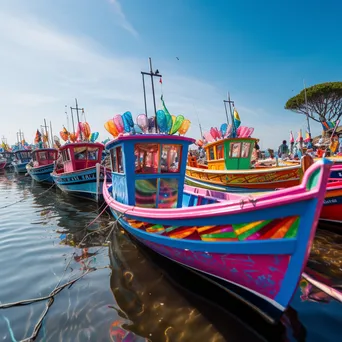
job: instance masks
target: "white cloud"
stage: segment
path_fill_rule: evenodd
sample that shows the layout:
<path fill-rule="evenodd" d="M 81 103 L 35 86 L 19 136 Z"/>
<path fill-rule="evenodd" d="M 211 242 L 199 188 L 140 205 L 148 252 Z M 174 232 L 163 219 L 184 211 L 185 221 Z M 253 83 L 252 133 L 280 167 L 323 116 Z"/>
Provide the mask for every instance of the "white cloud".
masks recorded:
<path fill-rule="evenodd" d="M 129 32 L 136 37 L 139 35 L 132 25 L 127 19 L 124 13 L 123 13 L 121 5 L 118 0 L 108 0 L 108 1 L 111 5 L 117 17 L 118 23 L 120 26 Z"/>
<path fill-rule="evenodd" d="M 5 135 L 10 143 L 14 143 L 16 132 L 20 129 L 24 130 L 26 139 L 32 141 L 36 130 L 43 122 L 44 118 L 52 121 L 56 136 L 66 122 L 65 105 L 74 106 L 74 97 L 78 98 L 80 106 L 85 108 L 88 121 L 94 131 L 99 131 L 102 141 L 110 135 L 103 129 L 104 122 L 116 114 L 130 110 L 134 116 L 144 112 L 142 85 L 140 71 L 148 68 L 147 61 L 127 56 L 121 57 L 113 54 L 88 37 L 62 33 L 54 27 L 43 24 L 33 17 L 15 15 L 0 10 L 0 135 Z M 196 111 L 200 119 L 203 129 L 207 130 L 212 126 L 218 126 L 226 120 L 222 99 L 226 96 L 213 85 L 191 76 L 181 76 L 174 71 L 172 66 L 163 60 L 153 61 L 163 75 L 163 84 L 164 98 L 170 111 L 176 115 L 181 113 L 192 121 L 192 126 L 188 134 L 199 139 L 199 132 Z M 267 114 L 264 108 L 250 109 L 241 100 L 241 105 L 236 104 L 244 124 L 256 127 L 254 136 L 260 136 L 264 148 L 278 144 L 292 127 L 288 124 L 273 127 L 263 121 Z M 153 107 L 149 80 L 146 78 L 149 114 L 151 115 Z M 161 88 L 157 80 L 155 85 L 158 108 Z M 118 1 L 111 1 L 111 5 L 115 6 L 116 13 L 122 13 Z M 121 18 L 125 19 L 123 13 Z"/>

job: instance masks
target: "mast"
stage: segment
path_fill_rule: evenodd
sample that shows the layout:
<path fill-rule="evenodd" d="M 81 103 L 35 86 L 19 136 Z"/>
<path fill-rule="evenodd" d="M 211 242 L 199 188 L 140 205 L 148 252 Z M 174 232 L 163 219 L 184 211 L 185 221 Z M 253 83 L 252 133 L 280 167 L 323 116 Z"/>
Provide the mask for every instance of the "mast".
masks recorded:
<path fill-rule="evenodd" d="M 156 112 L 156 106 L 155 97 L 154 84 L 153 77 L 157 77 L 161 78 L 162 76 L 159 72 L 158 68 L 154 73 L 152 67 L 152 61 L 150 56 L 149 59 L 150 72 L 141 72 L 142 76 L 143 84 L 144 97 L 145 105 L 146 116 L 147 116 L 147 112 L 146 95 L 145 84 L 144 79 L 144 75 L 147 75 L 151 77 L 152 92 L 154 108 L 155 122 L 155 126 L 156 134 L 158 131 L 157 127 Z"/>
<path fill-rule="evenodd" d="M 46 120 L 44 117 L 44 124 L 46 135 L 47 141 L 50 148 L 50 141 L 48 137 L 48 126 L 46 124 Z"/>
<path fill-rule="evenodd" d="M 67 131 L 70 132 L 69 119 L 67 111 L 67 105 L 65 105 L 65 113 L 67 121 Z"/>
<path fill-rule="evenodd" d="M 197 118 L 199 126 L 201 136 L 201 140 L 203 137 L 203 133 L 201 124 L 199 118 L 195 105 L 193 104 Z"/>
<path fill-rule="evenodd" d="M 84 108 L 79 108 L 78 105 L 77 98 L 75 98 L 76 108 L 72 108 L 71 106 L 71 110 L 76 110 L 77 114 L 78 127 L 80 131 L 81 140 L 83 141 L 83 136 L 82 131 L 80 127 L 79 111 L 81 110 L 84 111 Z M 75 131 L 74 132 L 75 134 Z"/>
<path fill-rule="evenodd" d="M 226 104 L 228 101 L 227 100 L 223 100 L 224 105 L 225 109 L 226 118 L 227 122 L 227 125 L 229 125 L 229 120 L 227 108 Z"/>
<path fill-rule="evenodd" d="M 53 148 L 54 147 L 54 143 L 52 129 L 52 124 L 50 120 L 50 129 L 51 143 L 52 144 L 51 147 Z"/>
<path fill-rule="evenodd" d="M 72 124 L 73 130 L 73 134 L 75 134 L 74 117 L 73 119 L 73 109 L 74 108 L 70 107 L 71 112 Z"/>
<path fill-rule="evenodd" d="M 226 107 L 226 103 L 230 104 L 229 105 L 231 119 L 232 123 L 233 131 L 233 137 L 237 136 L 236 135 L 236 129 L 235 125 L 234 118 L 232 110 L 231 104 L 235 105 L 233 100 L 232 102 L 230 98 L 230 94 L 228 91 L 228 100 L 224 100 L 225 108 L 226 110 L 227 124 L 229 124 L 228 115 Z"/>

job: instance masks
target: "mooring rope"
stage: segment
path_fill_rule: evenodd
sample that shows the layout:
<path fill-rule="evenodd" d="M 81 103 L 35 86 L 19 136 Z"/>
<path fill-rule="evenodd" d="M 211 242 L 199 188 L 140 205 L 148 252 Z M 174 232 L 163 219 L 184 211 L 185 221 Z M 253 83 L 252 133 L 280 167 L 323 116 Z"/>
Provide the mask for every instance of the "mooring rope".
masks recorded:
<path fill-rule="evenodd" d="M 62 275 L 54 289 L 49 295 L 41 297 L 9 303 L 4 304 L 0 304 L 0 309 L 4 309 L 16 306 L 28 305 L 29 304 L 45 300 L 48 300 L 46 306 L 33 330 L 31 336 L 20 341 L 23 342 L 33 342 L 37 337 L 40 330 L 42 326 L 43 321 L 47 314 L 50 308 L 54 301 L 54 296 L 61 292 L 65 288 L 72 285 L 77 281 L 85 276 L 91 272 L 101 269 L 97 268 L 88 269 L 78 277 L 60 286 L 60 284 L 65 275 L 66 271 L 68 268 L 75 253 L 74 251 L 70 256 L 69 261 L 66 266 Z M 75 248 L 79 248 L 79 247 L 88 235 L 107 229 L 112 225 L 112 227 L 109 232 L 105 239 L 107 241 L 115 228 L 117 227 L 119 220 L 125 213 L 121 213 L 113 223 L 100 230 L 88 233 L 85 236 L 81 241 Z M 12 340 L 16 342 L 12 329 L 11 329 L 9 320 L 4 316 L 3 316 L 9 328 Z M 108 206 L 108 204 L 97 217 L 89 224 L 85 227 L 88 227 L 98 219 Z M 95 254 L 98 254 L 100 250 L 106 247 L 103 245 L 95 251 Z"/>
<path fill-rule="evenodd" d="M 21 199 L 12 203 L 8 204 L 4 206 L 0 207 L 0 211 L 2 209 L 7 208 L 11 206 L 24 201 L 29 198 L 30 198 L 32 197 L 27 197 L 26 199 L 25 197 Z M 40 197 L 50 190 L 55 186 L 55 183 L 53 183 L 48 189 L 44 191 L 40 194 L 37 196 L 35 197 L 38 198 Z"/>

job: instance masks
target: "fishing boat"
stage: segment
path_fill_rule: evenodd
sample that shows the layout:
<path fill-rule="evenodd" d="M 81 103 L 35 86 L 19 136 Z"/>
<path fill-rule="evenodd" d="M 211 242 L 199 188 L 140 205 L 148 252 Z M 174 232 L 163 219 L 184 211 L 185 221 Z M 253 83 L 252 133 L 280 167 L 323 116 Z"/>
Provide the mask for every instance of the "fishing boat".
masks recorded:
<path fill-rule="evenodd" d="M 55 162 L 58 156 L 58 150 L 53 148 L 42 148 L 34 150 L 31 154 L 32 160 L 26 167 L 28 173 L 35 181 L 40 182 L 52 183 L 53 181 L 51 174 L 54 170 Z"/>
<path fill-rule="evenodd" d="M 59 148 L 60 156 L 51 175 L 58 188 L 71 195 L 97 201 L 102 198 L 102 188 L 104 177 L 104 169 L 101 165 L 102 153 L 104 146 L 103 144 L 94 142 L 76 142 L 74 143 L 67 143 Z"/>
<path fill-rule="evenodd" d="M 327 191 L 325 197 L 324 204 L 321 212 L 320 219 L 322 221 L 328 222 L 333 224 L 342 223 L 342 179 L 330 179 L 330 181 L 327 185 Z"/>
<path fill-rule="evenodd" d="M 323 202 L 331 164 L 328 160 L 321 160 L 310 167 L 305 174 L 301 183 L 290 188 L 265 194 L 255 199 L 218 191 L 213 191 L 184 185 L 188 151 L 189 146 L 195 140 L 182 136 L 148 134 L 121 135 L 105 145 L 111 154 L 111 182 L 103 185 L 103 196 L 113 215 L 129 234 L 145 246 L 216 284 L 246 302 L 271 322 L 277 321 L 288 306 L 295 291 L 309 254 Z M 243 141 L 229 140 L 224 142 L 223 146 L 238 143 Z M 252 148 L 253 140 L 244 140 L 248 145 Z M 227 152 L 232 149 L 222 149 Z"/>
<path fill-rule="evenodd" d="M 6 163 L 5 168 L 8 168 L 12 166 L 12 162 L 14 158 L 14 156 L 13 152 L 7 151 L 3 152 L 2 153 L 2 157 L 6 159 Z"/>
<path fill-rule="evenodd" d="M 30 162 L 31 158 L 30 153 L 31 155 L 31 150 L 29 149 L 21 149 L 14 151 L 14 159 L 12 162 L 15 172 L 20 173 L 26 173 L 26 165 Z"/>
<path fill-rule="evenodd" d="M 6 167 L 7 161 L 3 156 L 4 155 L 0 154 L 0 170 L 4 169 Z"/>
<path fill-rule="evenodd" d="M 302 176 L 302 169 L 300 164 L 290 166 L 268 167 L 252 167 L 251 158 L 256 139 L 249 137 L 245 138 L 227 138 L 212 142 L 204 146 L 207 159 L 207 165 L 199 164 L 196 159 L 190 157 L 186 172 L 186 178 L 187 183 L 193 185 L 215 190 L 235 192 L 256 192 L 272 190 L 279 188 L 295 186 L 299 184 Z"/>

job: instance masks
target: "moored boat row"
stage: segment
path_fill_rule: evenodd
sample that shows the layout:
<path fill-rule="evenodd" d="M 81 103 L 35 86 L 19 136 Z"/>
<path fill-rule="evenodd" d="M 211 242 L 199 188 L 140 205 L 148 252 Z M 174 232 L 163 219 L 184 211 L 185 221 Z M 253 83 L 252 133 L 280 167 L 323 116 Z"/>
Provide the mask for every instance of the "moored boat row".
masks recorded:
<path fill-rule="evenodd" d="M 252 130 L 244 128 L 235 136 L 227 136 L 227 126 L 221 137 L 204 145 L 207 163 L 201 162 L 188 153 L 189 146 L 196 141 L 185 136 L 191 122 L 180 116 L 171 116 L 163 103 L 163 110 L 157 111 L 153 119 L 144 114 L 139 115 L 135 123 L 130 112 L 115 116 L 104 125 L 114 138 L 105 145 L 92 139 L 89 124 L 78 121 L 77 130 L 70 134 L 65 128 L 59 133 L 65 142 L 63 146 L 39 146 L 32 150 L 26 148 L 15 151 L 13 165 L 17 173 L 26 172 L 37 182 L 54 182 L 59 189 L 70 195 L 98 201 L 104 200 L 114 218 L 132 238 L 149 249 L 199 275 L 245 302 L 271 322 L 277 321 L 289 305 L 307 262 L 319 219 L 338 221 L 340 216 L 331 214 L 338 212 L 341 195 L 341 181 L 330 179 L 333 163 L 324 158 L 312 164 L 306 157 L 297 165 L 268 167 L 253 166 L 252 159 L 257 140 L 251 137 Z M 105 164 L 102 159 L 104 149 L 109 153 L 110 163 Z"/>

